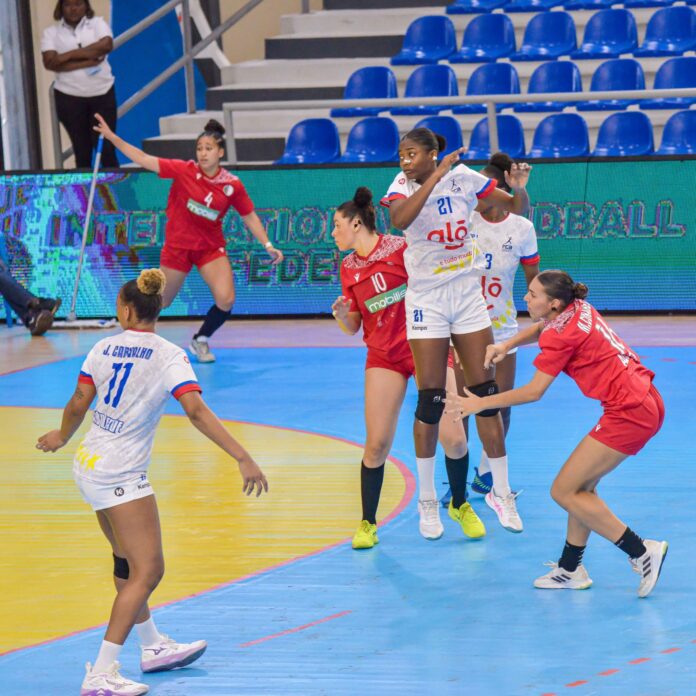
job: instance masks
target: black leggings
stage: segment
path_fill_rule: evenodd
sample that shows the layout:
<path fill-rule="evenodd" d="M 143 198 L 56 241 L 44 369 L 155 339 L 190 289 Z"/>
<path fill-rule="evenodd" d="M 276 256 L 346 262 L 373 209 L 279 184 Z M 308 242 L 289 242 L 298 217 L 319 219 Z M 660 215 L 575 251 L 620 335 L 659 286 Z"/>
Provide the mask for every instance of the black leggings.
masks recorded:
<path fill-rule="evenodd" d="M 71 96 L 55 90 L 56 107 L 59 120 L 68 133 L 74 150 L 77 168 L 90 168 L 92 164 L 92 153 L 95 148 L 99 135 L 92 129 L 95 124 L 94 114 L 99 113 L 105 120 L 112 130 L 116 131 L 117 107 L 114 86 L 103 95 L 88 97 Z M 110 142 L 105 140 L 103 144 L 101 164 L 105 167 L 119 167 L 114 147 Z"/>

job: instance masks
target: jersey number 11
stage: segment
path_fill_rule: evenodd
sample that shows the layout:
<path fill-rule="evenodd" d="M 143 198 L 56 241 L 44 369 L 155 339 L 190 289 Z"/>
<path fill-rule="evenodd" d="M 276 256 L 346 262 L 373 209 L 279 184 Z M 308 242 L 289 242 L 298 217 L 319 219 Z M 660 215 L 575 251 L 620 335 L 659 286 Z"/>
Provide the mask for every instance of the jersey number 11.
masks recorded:
<path fill-rule="evenodd" d="M 110 405 L 114 408 L 118 406 L 133 366 L 133 362 L 129 362 L 125 363 L 113 363 L 112 367 L 114 371 L 112 376 L 109 382 L 107 394 L 104 399 L 105 404 Z M 123 372 L 112 402 L 111 399 L 111 395 L 122 369 L 123 369 Z"/>

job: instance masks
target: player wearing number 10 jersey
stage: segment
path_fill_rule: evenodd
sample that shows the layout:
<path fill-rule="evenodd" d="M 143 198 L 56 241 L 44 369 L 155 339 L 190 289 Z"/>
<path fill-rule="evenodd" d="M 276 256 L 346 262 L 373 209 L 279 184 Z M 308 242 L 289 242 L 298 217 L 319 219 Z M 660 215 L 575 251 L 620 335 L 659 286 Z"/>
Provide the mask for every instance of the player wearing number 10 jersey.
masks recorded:
<path fill-rule="evenodd" d="M 539 400 L 561 371 L 574 380 L 584 395 L 600 401 L 604 412 L 596 425 L 578 445 L 558 473 L 551 489 L 552 498 L 568 512 L 567 540 L 560 559 L 547 574 L 536 579 L 534 586 L 541 589 L 584 589 L 593 584 L 581 561 L 591 530 L 607 538 L 627 554 L 635 571 L 640 575 L 638 596 L 647 597 L 656 583 L 667 552 L 667 542 L 642 539 L 613 514 L 597 492 L 598 482 L 630 455 L 638 453 L 660 429 L 664 418 L 664 407 L 660 394 L 652 383 L 654 375 L 609 327 L 599 313 L 584 299 L 588 291 L 585 285 L 575 282 L 563 271 L 552 270 L 540 273 L 530 284 L 525 298 L 531 318 L 538 323 L 502 343 L 488 347 L 485 363 L 498 362 L 511 348 L 538 340 L 541 352 L 534 361 L 537 371 L 529 383 L 517 389 L 483 398 L 468 393 L 466 398 L 448 394 L 448 411 L 464 415 L 478 412 L 482 409 L 522 404 Z M 562 428 L 563 422 L 557 418 L 555 423 Z"/>
<path fill-rule="evenodd" d="M 74 463 L 74 477 L 84 498 L 95 509 L 100 527 L 111 545 L 114 559 L 114 580 L 117 592 L 107 630 L 94 666 L 88 664 L 80 696 L 138 696 L 149 691 L 147 686 L 120 676 L 117 659 L 126 638 L 135 624 L 142 648 L 140 665 L 143 672 L 169 670 L 189 664 L 200 657 L 207 647 L 204 640 L 182 645 L 157 632 L 146 602 L 164 574 L 164 566 L 158 509 L 147 475 L 154 433 L 170 394 L 179 400 L 190 420 L 200 431 L 238 462 L 247 495 L 256 489 L 258 494 L 268 486 L 262 471 L 202 400 L 200 387 L 183 350 L 154 334 L 155 324 L 161 309 L 165 277 L 160 269 L 148 269 L 122 287 L 117 300 L 117 316 L 125 332 L 98 342 L 84 361 L 75 392 L 64 410 L 61 428 L 39 437 L 37 448 L 50 453 L 62 448 L 77 430 L 96 396 L 96 402 L 90 431 L 78 449 Z"/>

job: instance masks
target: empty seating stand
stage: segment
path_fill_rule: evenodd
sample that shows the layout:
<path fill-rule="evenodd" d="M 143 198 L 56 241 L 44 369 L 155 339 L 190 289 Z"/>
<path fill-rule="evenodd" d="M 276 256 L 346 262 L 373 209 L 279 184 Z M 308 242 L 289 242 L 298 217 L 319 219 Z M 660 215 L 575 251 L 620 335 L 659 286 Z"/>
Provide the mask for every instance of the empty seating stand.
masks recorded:
<path fill-rule="evenodd" d="M 653 128 L 650 120 L 643 112 L 633 111 L 610 115 L 600 127 L 597 139 L 597 143 L 592 156 L 643 156 L 654 153 Z"/>
<path fill-rule="evenodd" d="M 520 94 L 520 86 L 518 74 L 514 66 L 508 63 L 493 63 L 479 66 L 471 75 L 467 83 L 467 96 L 491 94 Z M 457 106 L 452 109 L 453 113 L 485 113 L 486 109 L 485 104 L 467 104 Z M 497 104 L 497 111 L 510 106 L 510 104 Z"/>
<path fill-rule="evenodd" d="M 449 18 L 445 16 L 424 16 L 416 19 L 410 24 L 404 37 L 402 51 L 391 59 L 392 65 L 411 65 L 436 63 L 440 60 L 444 59 L 456 51 L 456 36 L 454 26 Z"/>
<path fill-rule="evenodd" d="M 512 115 L 497 115 L 496 121 L 498 134 L 499 150 L 506 152 L 512 159 L 525 157 L 525 150 L 524 130 L 518 118 Z M 472 129 L 468 151 L 464 155 L 465 159 L 488 159 L 491 155 L 488 122 L 487 118 L 483 118 Z"/>
<path fill-rule="evenodd" d="M 445 138 L 446 142 L 446 149 L 440 156 L 453 151 L 462 147 L 463 145 L 462 131 L 459 123 L 453 116 L 440 116 L 430 116 L 423 119 L 416 123 L 415 127 L 425 127 Z"/>
<path fill-rule="evenodd" d="M 491 12 L 496 9 L 504 8 L 508 4 L 510 0 L 454 0 L 446 9 L 446 14 L 462 14 L 485 13 Z"/>
<path fill-rule="evenodd" d="M 456 76 L 452 68 L 447 65 L 424 65 L 415 69 L 408 78 L 405 90 L 405 97 L 425 97 L 458 96 L 458 85 Z M 450 107 L 444 106 L 413 106 L 409 107 L 398 107 L 391 110 L 392 115 L 418 115 L 435 114 Z"/>
<path fill-rule="evenodd" d="M 344 99 L 377 99 L 394 98 L 398 97 L 396 77 L 391 69 L 385 66 L 368 66 L 357 70 L 349 77 L 344 90 Z M 351 117 L 376 115 L 381 112 L 389 109 L 385 107 L 377 108 L 367 107 L 341 108 L 332 109 L 330 113 L 331 117 Z"/>
<path fill-rule="evenodd" d="M 575 24 L 571 15 L 565 12 L 558 11 L 536 14 L 530 21 L 525 30 L 523 41 L 519 50 L 511 55 L 510 59 L 514 61 L 531 61 L 552 60 L 571 53 L 577 49 Z"/>
<path fill-rule="evenodd" d="M 657 154 L 672 155 L 696 154 L 696 110 L 678 112 L 671 116 L 663 128 L 662 142 Z"/>
<path fill-rule="evenodd" d="M 645 39 L 639 48 L 634 51 L 634 55 L 639 57 L 670 56 L 680 55 L 687 51 L 696 49 L 696 12 L 687 6 L 676 6 L 660 9 L 652 16 L 647 25 Z"/>
<path fill-rule="evenodd" d="M 630 11 L 623 9 L 606 9 L 598 12 L 591 17 L 585 28 L 582 44 L 579 49 L 570 55 L 575 59 L 613 58 L 632 53 L 638 45 L 636 23 L 633 15 Z"/>
<path fill-rule="evenodd" d="M 366 118 L 356 123 L 350 131 L 344 153 L 338 161 L 351 163 L 364 162 L 397 162 L 398 158 L 399 131 L 394 121 L 390 118 L 376 116 Z"/>
<path fill-rule="evenodd" d="M 654 89 L 696 88 L 696 57 L 687 56 L 668 59 L 659 68 L 655 76 Z M 641 102 L 641 109 L 676 109 L 687 108 L 696 103 L 696 98 L 680 97 L 666 97 L 645 100 Z"/>
<path fill-rule="evenodd" d="M 340 155 L 340 141 L 337 128 L 332 120 L 324 118 L 302 120 L 293 126 L 288 136 L 283 156 L 277 160 L 274 164 L 322 164 L 336 161 Z"/>
<path fill-rule="evenodd" d="M 645 90 L 645 81 L 643 69 L 639 62 L 630 58 L 623 58 L 610 60 L 603 63 L 596 69 L 591 82 L 590 91 L 596 91 Z M 595 100 L 577 103 L 576 108 L 580 111 L 616 110 L 626 110 L 630 105 L 638 103 L 638 99 L 615 99 L 611 100 Z"/>
<path fill-rule="evenodd" d="M 459 51 L 451 55 L 448 59 L 450 63 L 473 63 L 494 62 L 500 58 L 509 56 L 516 50 L 514 25 L 507 15 L 499 13 L 476 16 L 470 21 L 464 32 L 462 45 Z"/>
<path fill-rule="evenodd" d="M 589 152 L 589 136 L 586 122 L 579 114 L 555 114 L 546 117 L 536 127 L 531 148 L 529 152 L 529 158 L 562 158 L 587 156 Z"/>
<path fill-rule="evenodd" d="M 572 92 L 582 92 L 582 80 L 580 71 L 576 64 L 570 61 L 553 61 L 543 63 L 535 69 L 530 79 L 527 92 L 530 94 Z M 546 102 L 533 102 L 516 104 L 513 109 L 517 112 L 552 112 L 561 111 L 568 106 L 574 106 L 568 102 L 548 101 Z"/>

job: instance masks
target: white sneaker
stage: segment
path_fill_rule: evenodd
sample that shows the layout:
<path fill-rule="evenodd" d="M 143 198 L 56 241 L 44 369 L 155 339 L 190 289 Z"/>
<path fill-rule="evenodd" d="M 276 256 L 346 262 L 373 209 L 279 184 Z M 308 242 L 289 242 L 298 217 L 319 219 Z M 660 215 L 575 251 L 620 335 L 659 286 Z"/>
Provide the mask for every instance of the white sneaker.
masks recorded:
<path fill-rule="evenodd" d="M 668 549 L 668 543 L 665 541 L 646 540 L 643 541 L 646 551 L 643 555 L 635 559 L 629 558 L 634 571 L 641 576 L 638 592 L 638 597 L 644 597 L 648 596 L 654 587 L 659 577 L 662 565 L 666 557 Z"/>
<path fill-rule="evenodd" d="M 516 507 L 516 498 L 520 493 L 512 492 L 505 496 L 501 497 L 495 494 L 493 488 L 485 497 L 486 504 L 497 514 L 500 524 L 509 531 L 515 533 L 519 533 L 523 531 L 523 524 Z"/>
<path fill-rule="evenodd" d="M 202 656 L 207 648 L 207 642 L 202 640 L 187 644 L 181 644 L 164 635 L 159 643 L 143 647 L 141 651 L 141 670 L 146 673 L 176 669 L 190 664 Z"/>
<path fill-rule="evenodd" d="M 86 663 L 86 675 L 81 687 L 80 696 L 139 696 L 147 693 L 149 689 L 147 685 L 130 680 L 125 678 L 119 674 L 120 664 L 114 661 L 104 672 L 96 673 L 92 671 L 92 667 L 90 663 Z"/>
<path fill-rule="evenodd" d="M 583 565 L 579 565 L 575 571 L 571 572 L 564 569 L 554 562 L 544 563 L 552 569 L 544 575 L 534 580 L 534 587 L 541 589 L 566 589 L 581 590 L 589 588 L 592 584 L 592 581 Z"/>
<path fill-rule="evenodd" d="M 440 519 L 440 513 L 439 511 L 440 505 L 437 499 L 431 500 L 418 500 L 418 509 L 420 517 L 419 526 L 420 534 L 425 538 L 431 540 L 439 539 L 444 534 L 444 529 Z"/>
<path fill-rule="evenodd" d="M 200 336 L 196 338 L 192 338 L 189 347 L 190 350 L 199 363 L 209 363 L 214 362 L 216 358 L 210 350 L 208 343 L 208 338 L 205 336 Z"/>

